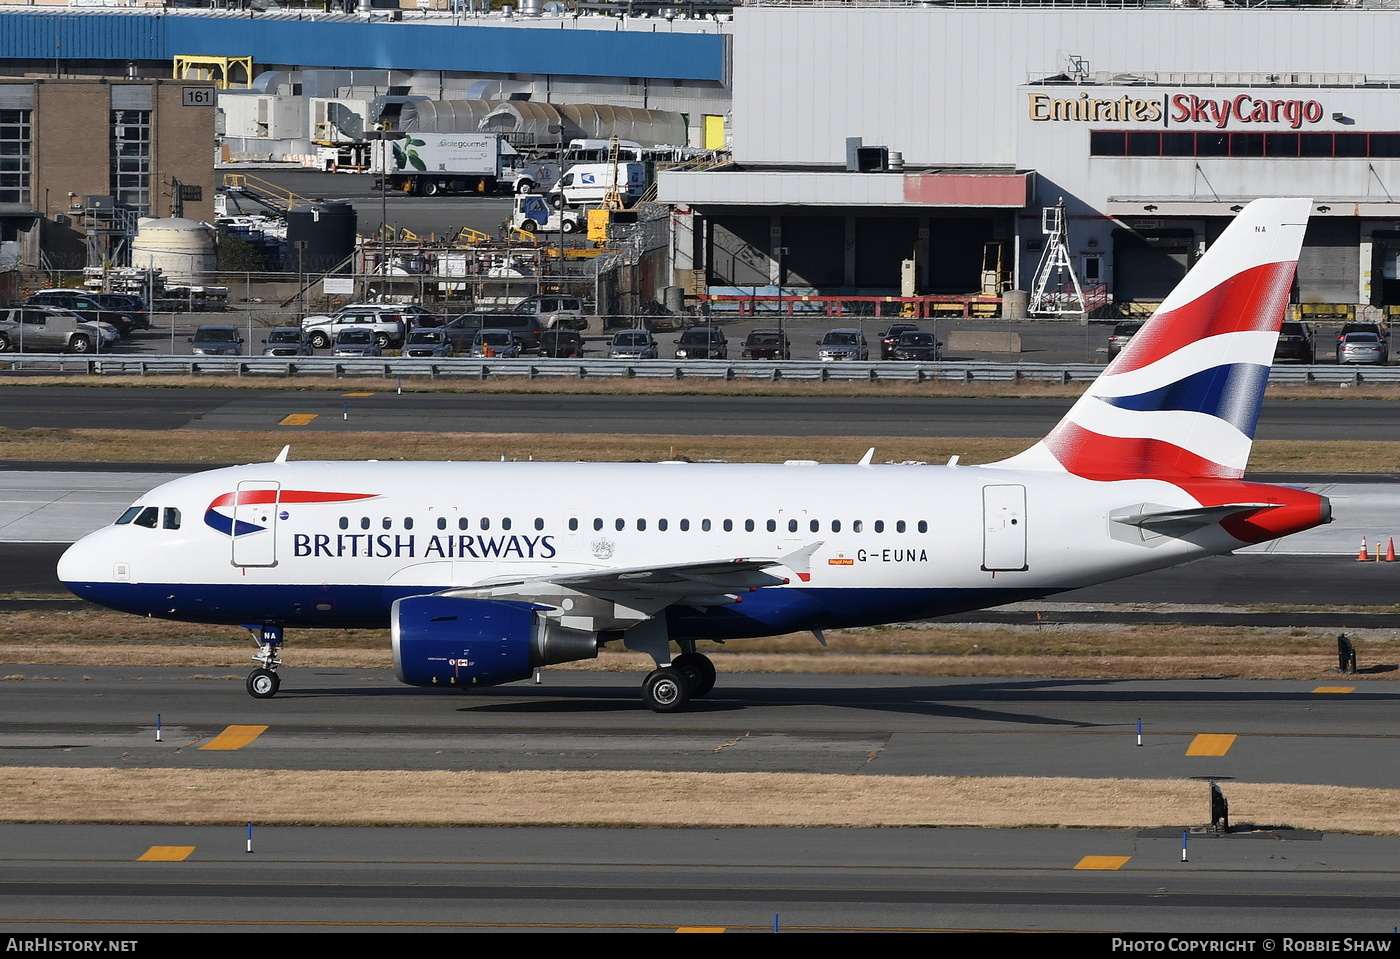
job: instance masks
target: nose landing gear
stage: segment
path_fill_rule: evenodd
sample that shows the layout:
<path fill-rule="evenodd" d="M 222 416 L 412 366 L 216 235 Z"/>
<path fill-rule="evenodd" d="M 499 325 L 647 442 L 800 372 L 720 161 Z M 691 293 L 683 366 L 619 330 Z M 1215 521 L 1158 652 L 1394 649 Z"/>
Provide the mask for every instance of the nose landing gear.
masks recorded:
<path fill-rule="evenodd" d="M 281 664 L 279 656 L 283 640 L 283 627 L 279 624 L 264 624 L 259 627 L 249 627 L 259 645 L 258 653 L 251 658 L 261 665 L 252 671 L 247 677 L 245 685 L 249 695 L 258 699 L 266 699 L 274 697 L 280 688 L 280 679 L 276 671 Z"/>

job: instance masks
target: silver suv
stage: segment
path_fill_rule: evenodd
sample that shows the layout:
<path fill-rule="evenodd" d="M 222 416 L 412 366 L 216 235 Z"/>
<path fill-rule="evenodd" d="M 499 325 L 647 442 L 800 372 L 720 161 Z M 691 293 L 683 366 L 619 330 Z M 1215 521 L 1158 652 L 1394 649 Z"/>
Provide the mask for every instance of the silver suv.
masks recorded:
<path fill-rule="evenodd" d="M 408 307 L 394 304 L 354 304 L 343 308 L 332 315 L 316 315 L 306 317 L 301 324 L 314 348 L 324 349 L 330 346 L 339 330 L 352 327 L 371 329 L 377 344 L 381 350 L 402 345 L 411 313 Z"/>

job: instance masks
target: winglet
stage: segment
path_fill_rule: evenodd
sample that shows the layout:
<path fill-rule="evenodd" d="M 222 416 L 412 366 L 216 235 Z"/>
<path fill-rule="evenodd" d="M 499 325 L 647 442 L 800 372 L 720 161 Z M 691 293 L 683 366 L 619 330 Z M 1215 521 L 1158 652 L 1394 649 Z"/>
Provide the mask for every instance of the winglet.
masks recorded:
<path fill-rule="evenodd" d="M 875 448 L 871 447 L 861 459 L 857 465 L 868 467 L 872 464 Z"/>
<path fill-rule="evenodd" d="M 273 462 L 279 464 L 286 464 L 290 449 L 290 443 L 289 445 L 284 446 Z"/>
<path fill-rule="evenodd" d="M 820 547 L 824 545 L 824 541 L 817 541 L 779 558 L 780 564 L 792 570 L 801 582 L 809 582 L 811 577 L 810 568 L 811 558 Z"/>

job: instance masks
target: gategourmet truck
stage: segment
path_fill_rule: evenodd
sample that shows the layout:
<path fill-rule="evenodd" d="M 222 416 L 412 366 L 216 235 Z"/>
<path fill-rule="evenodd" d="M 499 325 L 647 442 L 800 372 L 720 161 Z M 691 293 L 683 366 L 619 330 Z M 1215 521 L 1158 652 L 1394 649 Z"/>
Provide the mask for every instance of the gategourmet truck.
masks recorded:
<path fill-rule="evenodd" d="M 461 194 L 467 193 L 484 194 L 496 192 L 503 172 L 519 154 L 502 136 L 491 134 L 436 134 L 415 132 L 396 140 L 379 141 L 374 152 L 372 171 L 384 175 L 387 188 L 416 195 L 434 196 L 448 193 Z M 384 162 L 387 148 L 388 164 Z"/>

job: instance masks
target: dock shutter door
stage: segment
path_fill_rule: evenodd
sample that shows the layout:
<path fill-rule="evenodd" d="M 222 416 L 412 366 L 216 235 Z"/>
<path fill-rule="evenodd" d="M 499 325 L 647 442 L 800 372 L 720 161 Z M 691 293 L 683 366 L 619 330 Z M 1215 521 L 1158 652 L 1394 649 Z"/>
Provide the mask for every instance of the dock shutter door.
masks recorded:
<path fill-rule="evenodd" d="M 1309 221 L 1297 267 L 1297 283 L 1301 302 L 1350 304 L 1359 301 L 1359 270 L 1360 221 L 1355 218 L 1312 217 Z"/>
<path fill-rule="evenodd" d="M 1114 234 L 1114 296 L 1116 300 L 1153 302 L 1163 300 L 1185 275 L 1190 265 L 1190 251 L 1194 236 L 1190 230 L 1161 231 L 1144 237 L 1127 230 L 1116 230 Z"/>

